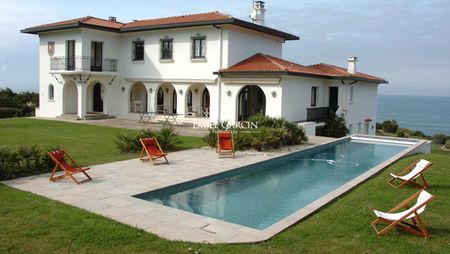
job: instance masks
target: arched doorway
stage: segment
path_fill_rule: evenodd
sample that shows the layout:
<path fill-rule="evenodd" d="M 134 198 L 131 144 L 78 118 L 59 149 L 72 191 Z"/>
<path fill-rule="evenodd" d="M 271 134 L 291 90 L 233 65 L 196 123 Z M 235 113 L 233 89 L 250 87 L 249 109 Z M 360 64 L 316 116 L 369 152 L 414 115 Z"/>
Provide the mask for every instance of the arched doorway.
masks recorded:
<path fill-rule="evenodd" d="M 238 102 L 238 121 L 243 121 L 248 120 L 249 117 L 256 115 L 265 115 L 266 103 L 266 99 L 264 93 L 260 87 L 256 85 L 248 85 L 241 89 L 239 94 L 237 104 Z"/>
<path fill-rule="evenodd" d="M 209 117 L 210 103 L 210 98 L 208 90 L 204 84 L 193 84 L 187 89 L 186 96 L 186 115 L 189 117 Z"/>
<path fill-rule="evenodd" d="M 103 94 L 102 96 L 103 91 L 102 86 L 100 83 L 96 83 L 93 88 L 93 112 L 103 112 Z"/>
<path fill-rule="evenodd" d="M 175 89 L 173 85 L 169 83 L 165 83 L 160 86 L 157 91 L 155 95 L 156 99 L 156 108 L 158 113 L 176 113 L 177 109 L 177 95 Z"/>
<path fill-rule="evenodd" d="M 63 102 L 64 108 L 63 113 L 66 114 L 76 114 L 78 109 L 78 94 L 77 87 L 75 83 L 71 81 L 69 81 L 64 85 L 63 90 Z"/>
<path fill-rule="evenodd" d="M 208 89 L 205 87 L 202 94 L 202 117 L 209 117 L 210 107 L 210 95 Z"/>
<path fill-rule="evenodd" d="M 147 111 L 148 97 L 147 91 L 145 87 L 142 83 L 138 82 L 133 85 L 131 90 L 130 91 L 130 112 L 143 112 Z"/>

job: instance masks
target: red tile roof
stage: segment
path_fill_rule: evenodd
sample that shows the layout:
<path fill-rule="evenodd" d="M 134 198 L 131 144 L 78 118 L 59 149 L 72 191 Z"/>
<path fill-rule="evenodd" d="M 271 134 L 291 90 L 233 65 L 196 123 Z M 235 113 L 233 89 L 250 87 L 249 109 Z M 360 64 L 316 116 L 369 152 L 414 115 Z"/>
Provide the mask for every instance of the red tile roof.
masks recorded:
<path fill-rule="evenodd" d="M 155 26 L 173 24 L 187 23 L 208 21 L 231 20 L 233 17 L 229 15 L 218 12 L 211 12 L 207 13 L 195 14 L 169 17 L 152 19 L 140 20 L 131 22 L 124 25 L 124 28 L 140 27 L 147 26 Z"/>
<path fill-rule="evenodd" d="M 229 15 L 218 12 L 211 12 L 207 13 L 204 13 L 169 17 L 134 21 L 129 23 L 122 23 L 88 16 L 86 17 L 53 23 L 27 28 L 21 31 L 24 33 L 38 34 L 38 33 L 57 30 L 71 29 L 81 27 L 85 27 L 111 30 L 117 32 L 129 32 L 150 30 L 196 26 L 217 25 L 221 25 L 228 24 L 238 26 L 268 34 L 282 38 L 286 40 L 299 40 L 297 36 L 274 29 L 237 19 Z"/>
<path fill-rule="evenodd" d="M 219 70 L 219 73 L 240 74 L 264 73 L 283 74 L 288 74 L 306 76 L 321 78 L 348 79 L 360 80 L 377 83 L 387 83 L 384 79 L 362 73 L 349 74 L 346 69 L 332 65 L 320 63 L 320 64 L 305 66 L 268 55 L 258 53 L 228 68 Z"/>
<path fill-rule="evenodd" d="M 116 22 L 89 16 L 79 18 L 63 21 L 46 24 L 32 27 L 25 29 L 35 29 L 52 28 L 61 26 L 72 25 L 76 25 L 83 24 L 92 25 L 100 27 L 110 28 L 114 28 L 118 29 L 122 27 L 124 24 L 120 22 Z"/>

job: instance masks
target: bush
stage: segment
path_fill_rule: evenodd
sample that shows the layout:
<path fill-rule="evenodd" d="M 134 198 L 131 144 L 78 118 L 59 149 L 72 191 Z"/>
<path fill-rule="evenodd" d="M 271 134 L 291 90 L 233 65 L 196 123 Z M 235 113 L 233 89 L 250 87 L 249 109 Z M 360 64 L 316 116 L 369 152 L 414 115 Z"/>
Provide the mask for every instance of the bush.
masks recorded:
<path fill-rule="evenodd" d="M 398 128 L 397 132 L 397 136 L 400 137 L 408 138 L 412 137 L 414 132 L 412 130 L 405 128 Z"/>
<path fill-rule="evenodd" d="M 5 146 L 0 148 L 0 180 L 5 180 L 12 179 L 25 176 L 38 174 L 40 173 L 49 172 L 53 164 L 45 151 L 50 150 L 54 150 L 53 148 L 47 149 L 41 149 L 35 146 L 23 146 L 13 149 L 12 149 Z"/>
<path fill-rule="evenodd" d="M 174 149 L 179 142 L 178 133 L 172 128 L 162 128 L 159 132 L 155 132 L 150 129 L 145 129 L 137 132 L 131 133 L 121 134 L 115 135 L 114 142 L 119 151 L 123 153 L 130 153 L 140 151 L 142 147 L 140 140 L 141 138 L 152 137 L 156 137 L 158 140 L 158 142 L 163 150 L 170 150 Z"/>
<path fill-rule="evenodd" d="M 167 128 L 162 128 L 159 132 L 155 133 L 158 140 L 158 142 L 163 150 L 171 150 L 175 148 L 175 146 L 179 144 L 180 142 L 179 137 L 178 139 L 179 134 L 175 130 L 173 127 L 165 127 Z"/>
<path fill-rule="evenodd" d="M 19 110 L 16 108 L 5 107 L 1 107 L 0 110 L 0 118 L 8 118 L 18 116 L 18 114 Z"/>
<path fill-rule="evenodd" d="M 442 145 L 446 144 L 447 140 L 447 136 L 444 134 L 435 134 L 433 137 L 433 143 L 438 144 L 442 144 Z"/>
<path fill-rule="evenodd" d="M 386 132 L 392 133 L 396 133 L 399 127 L 399 126 L 396 120 L 392 119 L 391 120 L 387 120 L 382 123 L 382 130 Z"/>
<path fill-rule="evenodd" d="M 258 115 L 250 118 L 248 122 L 255 124 L 257 128 L 253 129 L 244 129 L 234 126 L 227 126 L 229 127 L 234 127 L 227 130 L 233 131 L 234 136 L 235 148 L 237 150 L 243 150 L 253 148 L 260 151 L 274 148 L 278 148 L 283 145 L 295 145 L 307 140 L 304 130 L 296 124 L 290 122 L 283 118 L 276 118 Z M 208 134 L 203 137 L 203 141 L 213 148 L 215 148 L 217 144 L 217 131 L 224 129 L 227 125 L 227 122 L 220 123 L 216 124 L 217 128 L 210 128 Z"/>
<path fill-rule="evenodd" d="M 333 111 L 329 111 L 328 116 L 325 122 L 325 125 L 322 130 L 322 135 L 328 137 L 333 137 L 338 138 L 346 136 L 349 132 L 348 128 L 346 127 L 346 123 L 344 118 L 341 116 L 337 116 Z"/>
<path fill-rule="evenodd" d="M 382 128 L 382 123 L 377 122 L 376 125 L 376 130 L 381 130 Z"/>

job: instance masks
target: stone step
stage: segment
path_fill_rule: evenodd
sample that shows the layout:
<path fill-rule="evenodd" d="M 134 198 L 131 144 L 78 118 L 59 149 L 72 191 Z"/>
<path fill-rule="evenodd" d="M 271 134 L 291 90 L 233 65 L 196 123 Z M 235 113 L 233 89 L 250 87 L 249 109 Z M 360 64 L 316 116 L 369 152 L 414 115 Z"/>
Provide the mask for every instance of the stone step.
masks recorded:
<path fill-rule="evenodd" d="M 106 114 L 101 114 L 102 113 L 98 114 L 86 114 L 85 116 L 85 120 L 99 120 L 115 118 L 114 116 L 110 116 Z"/>

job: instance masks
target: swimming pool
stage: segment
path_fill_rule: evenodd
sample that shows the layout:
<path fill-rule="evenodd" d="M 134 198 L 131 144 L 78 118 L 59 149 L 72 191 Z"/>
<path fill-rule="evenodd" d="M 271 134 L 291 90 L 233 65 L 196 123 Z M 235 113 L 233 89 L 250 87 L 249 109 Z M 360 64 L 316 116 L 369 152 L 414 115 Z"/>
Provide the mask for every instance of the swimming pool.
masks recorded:
<path fill-rule="evenodd" d="M 222 220 L 256 229 L 263 230 L 318 199 L 324 196 L 346 183 L 356 178 L 365 172 L 410 147 L 414 143 L 388 142 L 381 142 L 370 140 L 346 139 L 338 142 L 302 151 L 204 178 L 157 190 L 136 195 L 135 197 L 174 208 Z"/>

